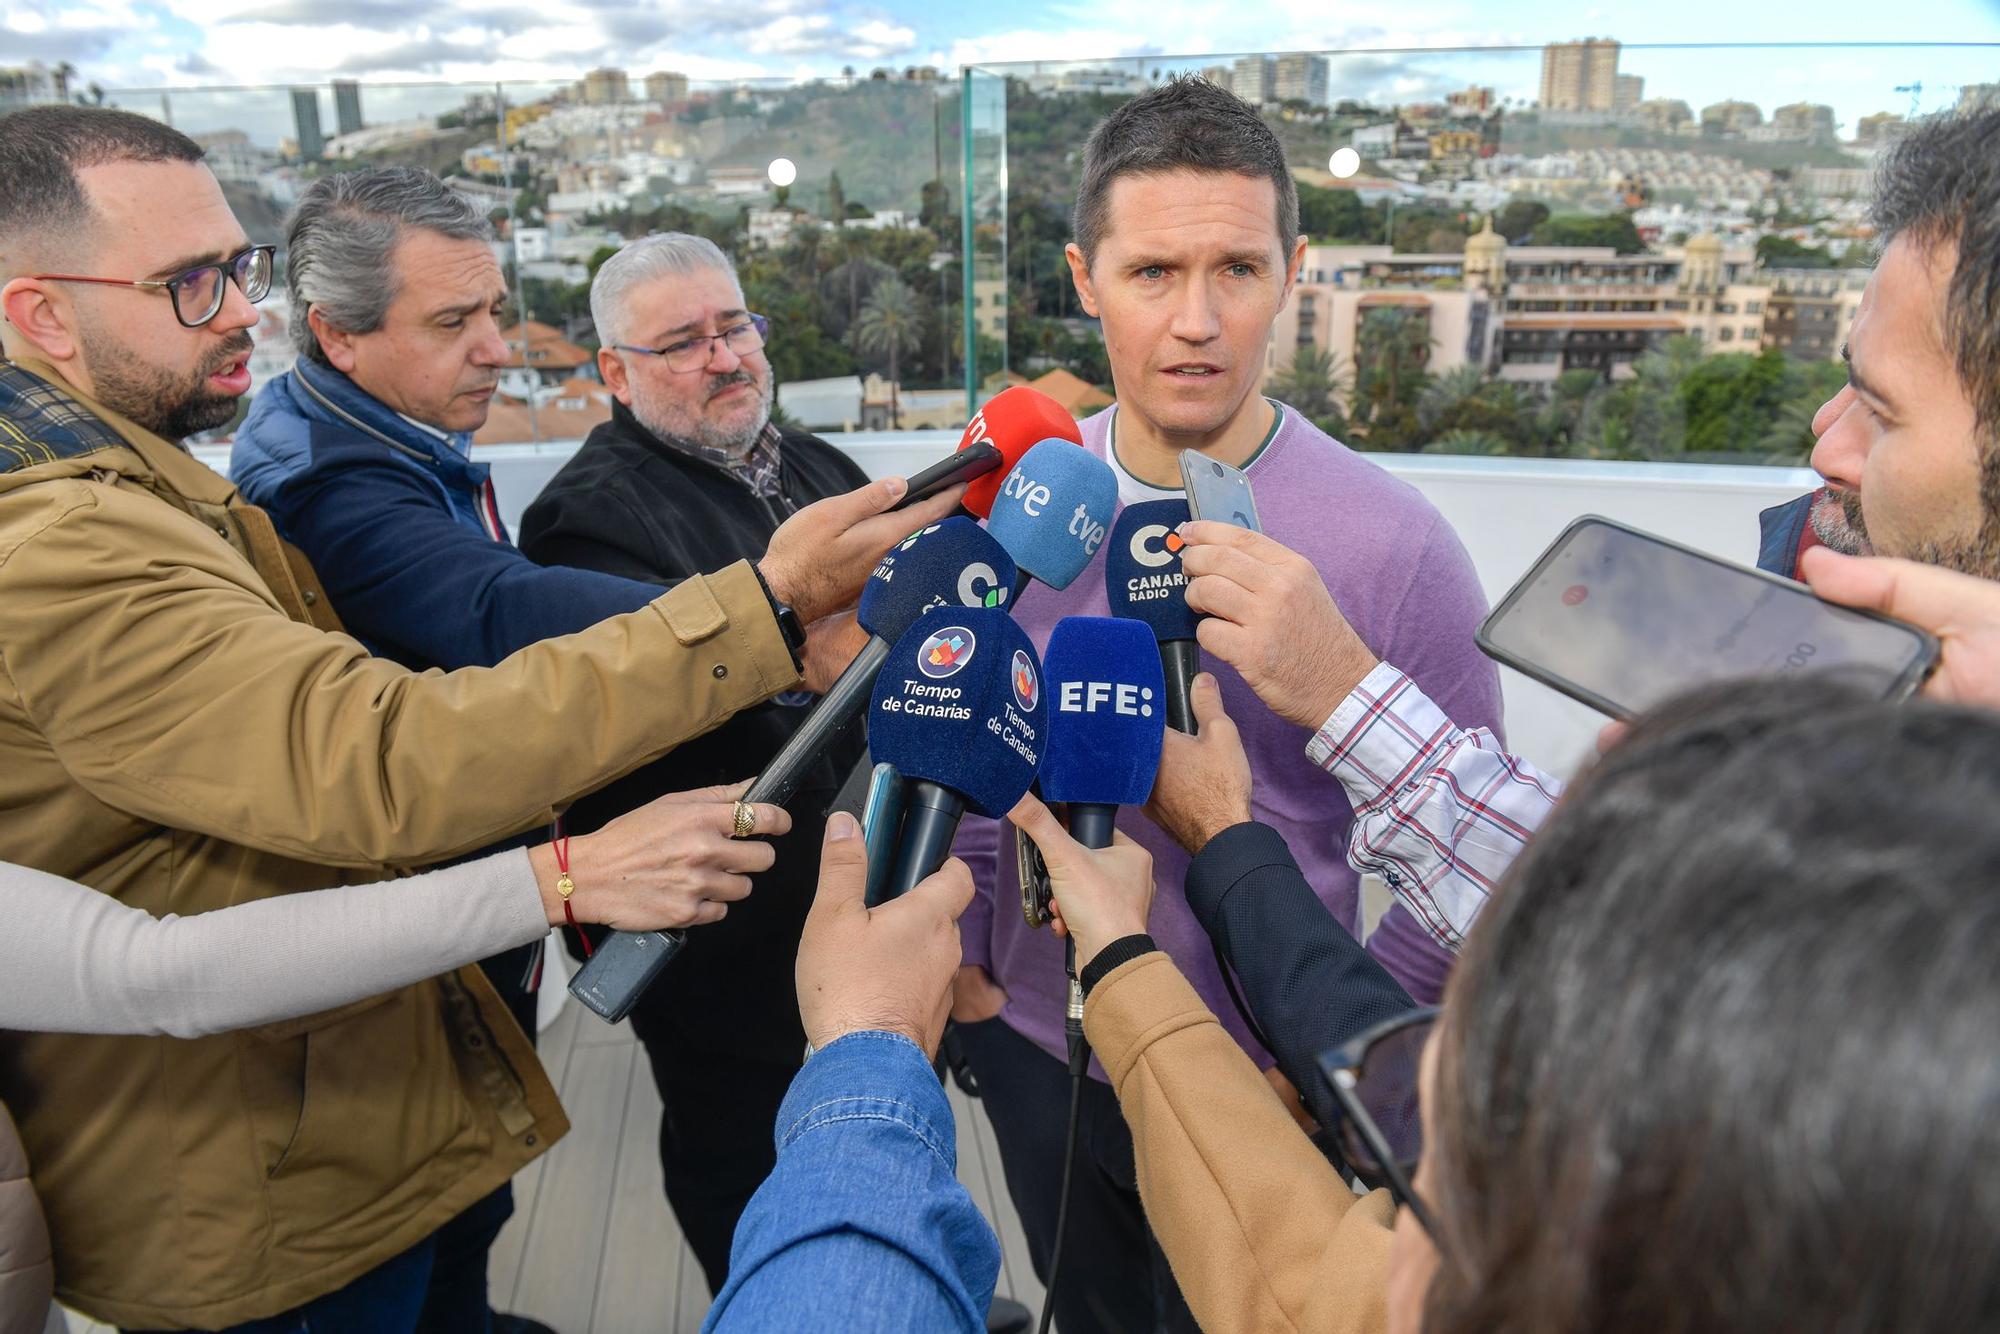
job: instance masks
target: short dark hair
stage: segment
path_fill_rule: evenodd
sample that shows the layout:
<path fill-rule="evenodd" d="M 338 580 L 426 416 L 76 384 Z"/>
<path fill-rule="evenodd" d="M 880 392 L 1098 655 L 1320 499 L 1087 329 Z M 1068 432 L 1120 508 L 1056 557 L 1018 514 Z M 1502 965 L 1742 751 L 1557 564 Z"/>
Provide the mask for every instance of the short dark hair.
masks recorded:
<path fill-rule="evenodd" d="M 86 237 L 96 217 L 77 175 L 82 169 L 118 162 L 200 162 L 205 151 L 189 137 L 159 121 L 122 110 L 46 104 L 0 116 L 0 275 L 12 270 L 22 255 L 70 249 L 78 237 Z"/>
<path fill-rule="evenodd" d="M 1958 375 L 1974 404 L 1977 422 L 1989 438 L 1988 459 L 2000 453 L 2000 106 L 1961 114 L 1944 114 L 1922 121 L 1886 153 L 1877 176 L 1871 214 L 1882 247 L 1905 235 L 1926 248 L 1955 243 L 1958 255 L 1948 288 L 1942 331 Z M 1990 508 L 2000 510 L 2000 494 L 1994 494 Z M 2000 486 L 2000 476 L 1989 476 L 1989 484 Z"/>
<path fill-rule="evenodd" d="M 1930 703 L 1882 704 L 1834 684 L 1792 679 L 1711 688 L 1650 714 L 1571 789 L 1499 887 L 1463 952 L 1438 1038 L 1429 1143 L 1442 1262 L 1429 1291 L 1424 1329 L 1434 1334 L 1503 1330 L 1733 1334 L 1738 1331 L 1991 1328 L 2000 1317 L 2000 1186 L 1969 1166 L 2000 1160 L 2000 1063 L 1992 1059 L 1993 1016 L 1999 1013 L 2000 715 Z"/>
<path fill-rule="evenodd" d="M 1276 221 L 1281 264 L 1288 262 L 1299 231 L 1299 197 L 1280 142 L 1249 103 L 1199 76 L 1177 76 L 1123 104 L 1096 126 L 1087 142 L 1073 220 L 1074 238 L 1088 265 L 1092 262 L 1107 225 L 1108 200 L 1112 185 L 1122 177 L 1188 171 L 1227 173 L 1272 181 L 1276 197 Z"/>

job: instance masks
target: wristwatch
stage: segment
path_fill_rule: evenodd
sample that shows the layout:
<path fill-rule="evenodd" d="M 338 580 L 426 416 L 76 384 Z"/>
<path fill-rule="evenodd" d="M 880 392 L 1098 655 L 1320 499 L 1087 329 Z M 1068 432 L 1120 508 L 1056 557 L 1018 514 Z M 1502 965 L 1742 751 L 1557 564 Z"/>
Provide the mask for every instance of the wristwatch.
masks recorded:
<path fill-rule="evenodd" d="M 802 672 L 804 665 L 803 656 L 807 636 L 801 619 L 793 608 L 779 601 L 762 573 L 753 562 L 752 569 L 769 604 L 795 668 Z"/>

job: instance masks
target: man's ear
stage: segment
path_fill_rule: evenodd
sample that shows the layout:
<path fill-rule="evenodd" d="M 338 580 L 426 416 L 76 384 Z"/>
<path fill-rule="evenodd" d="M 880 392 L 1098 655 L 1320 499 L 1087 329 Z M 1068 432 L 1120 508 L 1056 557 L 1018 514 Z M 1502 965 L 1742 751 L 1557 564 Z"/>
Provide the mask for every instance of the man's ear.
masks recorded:
<path fill-rule="evenodd" d="M 1296 238 L 1287 266 L 1284 293 L 1284 298 L 1288 300 L 1299 278 L 1309 241 L 1308 235 L 1302 233 Z"/>
<path fill-rule="evenodd" d="M 57 364 L 67 363 L 80 355 L 80 341 L 73 330 L 74 312 L 66 299 L 38 280 L 18 276 L 0 288 L 0 311 L 16 337 L 26 341 L 40 355 Z"/>
<path fill-rule="evenodd" d="M 632 404 L 631 388 L 626 365 L 617 351 L 609 347 L 600 347 L 597 353 L 597 364 L 603 382 L 617 400 L 629 408 Z"/>
<path fill-rule="evenodd" d="M 309 306 L 306 316 L 309 326 L 329 363 L 343 374 L 352 375 L 357 361 L 354 346 L 354 336 L 331 325 L 316 306 Z"/>
<path fill-rule="evenodd" d="M 1073 284 L 1083 310 L 1093 318 L 1099 318 L 1100 314 L 1087 258 L 1076 244 L 1070 242 L 1065 249 L 1065 257 L 1070 268 Z"/>

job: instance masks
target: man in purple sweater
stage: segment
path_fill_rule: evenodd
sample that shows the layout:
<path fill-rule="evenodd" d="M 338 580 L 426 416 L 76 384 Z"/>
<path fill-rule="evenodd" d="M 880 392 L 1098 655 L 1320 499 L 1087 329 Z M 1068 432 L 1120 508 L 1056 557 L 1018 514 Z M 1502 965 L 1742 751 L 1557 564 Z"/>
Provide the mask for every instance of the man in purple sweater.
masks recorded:
<path fill-rule="evenodd" d="M 1380 656 L 1396 662 L 1451 716 L 1470 726 L 1500 726 L 1498 674 L 1472 644 L 1485 604 L 1470 561 L 1449 525 L 1417 492 L 1258 392 L 1271 325 L 1290 294 L 1304 251 L 1295 190 L 1279 143 L 1248 104 L 1198 79 L 1174 80 L 1126 103 L 1095 130 L 1086 149 L 1069 260 L 1082 307 L 1101 320 L 1119 404 L 1083 423 L 1084 445 L 1111 463 L 1125 504 L 1180 495 L 1179 453 L 1188 448 L 1249 471 L 1265 531 L 1313 562 L 1361 637 Z M 960 925 L 965 951 L 953 1006 L 964 1051 L 986 1099 L 1036 1269 L 1046 1282 L 1052 1256 L 1068 1093 L 1062 1022 L 1067 986 L 1061 941 L 1023 923 L 1012 835 L 992 823 L 969 818 L 957 845 L 980 889 Z M 1145 1225 L 1133 1173 L 1131 1142 L 1111 1092 L 1094 1064 L 1081 1109 L 1081 1137 L 1055 1318 L 1065 1333 L 1196 1328 Z M 1344 858 L 1350 811 L 1339 784 L 1306 756 L 1312 733 L 1269 712 L 1231 668 L 1209 658 L 1256 772 L 1256 817 L 1283 832 L 1309 881 L 1336 918 L 1360 933 L 1358 879 Z M 1150 931 L 1246 1050 L 1269 1071 L 1273 1063 L 1229 998 L 1211 944 L 1181 893 L 1188 856 L 1140 811 L 1127 811 L 1119 826 L 1152 852 L 1158 884 Z M 1451 960 L 1399 903 L 1370 938 L 1367 949 L 1420 1001 L 1436 997 Z M 1037 587 L 1023 596 L 1016 617 L 1040 645 L 1063 615 L 1108 615 L 1102 555 L 1064 592 Z"/>

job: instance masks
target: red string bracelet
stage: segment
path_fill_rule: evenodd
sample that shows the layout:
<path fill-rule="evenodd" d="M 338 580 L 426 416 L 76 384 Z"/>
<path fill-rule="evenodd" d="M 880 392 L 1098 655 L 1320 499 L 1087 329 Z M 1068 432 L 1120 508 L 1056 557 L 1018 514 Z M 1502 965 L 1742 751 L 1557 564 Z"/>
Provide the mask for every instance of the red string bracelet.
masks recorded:
<path fill-rule="evenodd" d="M 570 875 L 568 853 L 569 837 L 558 820 L 556 827 L 556 835 L 551 844 L 559 871 L 556 889 L 562 901 L 563 909 L 568 925 L 577 932 L 586 959 L 591 957 L 593 950 L 588 937 L 584 934 L 571 906 L 570 900 L 576 888 Z"/>

